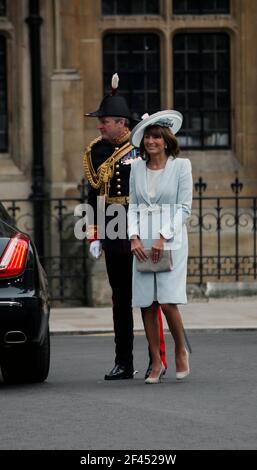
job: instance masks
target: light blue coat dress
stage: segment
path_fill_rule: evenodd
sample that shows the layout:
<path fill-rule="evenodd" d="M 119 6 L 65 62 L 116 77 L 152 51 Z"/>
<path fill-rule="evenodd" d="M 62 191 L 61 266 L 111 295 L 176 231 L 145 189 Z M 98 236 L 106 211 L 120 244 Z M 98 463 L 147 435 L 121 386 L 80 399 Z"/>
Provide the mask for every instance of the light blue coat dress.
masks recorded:
<path fill-rule="evenodd" d="M 192 173 L 190 160 L 186 159 L 169 157 L 164 170 L 161 175 L 159 185 L 154 199 L 150 199 L 147 184 L 147 172 L 146 161 L 142 160 L 137 161 L 131 166 L 129 206 L 128 215 L 128 236 L 137 235 L 139 236 L 145 248 L 151 248 L 154 240 L 159 238 L 161 233 L 166 240 L 165 248 L 172 250 L 173 267 L 172 271 L 155 273 L 143 273 L 136 270 L 135 256 L 133 262 L 132 307 L 146 307 L 151 305 L 154 300 L 161 303 L 183 304 L 187 303 L 186 289 L 188 244 L 186 222 L 191 213 L 192 197 Z"/>

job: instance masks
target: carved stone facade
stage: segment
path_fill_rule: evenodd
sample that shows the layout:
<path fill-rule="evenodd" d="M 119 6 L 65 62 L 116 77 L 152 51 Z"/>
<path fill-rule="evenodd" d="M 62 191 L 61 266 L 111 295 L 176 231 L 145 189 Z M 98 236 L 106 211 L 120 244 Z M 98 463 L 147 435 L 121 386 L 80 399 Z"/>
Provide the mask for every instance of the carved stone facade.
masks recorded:
<path fill-rule="evenodd" d="M 103 96 L 103 39 L 106 33 L 136 32 L 155 33 L 160 37 L 160 93 L 161 109 L 173 108 L 173 88 L 172 37 L 178 32 L 226 32 L 230 39 L 231 73 L 231 148 L 227 150 L 184 151 L 184 155 L 191 159 L 195 179 L 200 176 L 209 184 L 205 195 L 231 195 L 230 184 L 236 175 L 244 184 L 244 196 L 256 195 L 257 185 L 257 165 L 256 161 L 257 133 L 255 128 L 257 120 L 257 54 L 255 45 L 257 41 L 257 0 L 230 0 L 230 15 L 175 16 L 172 12 L 172 0 L 160 0 L 160 15 L 146 15 L 102 16 L 101 0 L 40 0 L 41 30 L 44 154 L 47 192 L 53 197 L 77 195 L 77 186 L 82 176 L 82 155 L 85 145 L 97 136 L 95 119 L 85 119 L 82 114 L 96 109 Z M 7 50 L 8 131 L 9 139 L 8 151 L 0 153 L 0 198 L 15 198 L 28 197 L 31 191 L 32 138 L 30 58 L 27 19 L 29 4 L 28 0 L 13 1 L 7 0 L 7 15 L 0 18 L 0 34 L 5 37 Z M 92 267 L 92 303 L 96 302 L 97 296 L 94 285 L 103 292 L 101 303 L 109 303 L 110 293 L 104 272 L 104 264 L 102 260 L 96 270 Z M 97 278 L 94 284 L 94 271 Z"/>

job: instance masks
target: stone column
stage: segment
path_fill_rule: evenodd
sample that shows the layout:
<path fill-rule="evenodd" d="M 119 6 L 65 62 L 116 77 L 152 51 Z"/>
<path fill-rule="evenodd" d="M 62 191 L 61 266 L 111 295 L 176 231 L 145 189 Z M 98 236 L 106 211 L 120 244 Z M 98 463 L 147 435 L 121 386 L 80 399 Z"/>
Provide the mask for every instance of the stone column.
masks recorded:
<path fill-rule="evenodd" d="M 50 149 L 51 161 L 49 161 L 49 174 L 51 181 L 51 186 L 52 196 L 70 195 L 77 194 L 76 187 L 82 176 L 82 155 L 84 144 L 83 115 L 83 84 L 80 73 L 79 54 L 79 39 L 78 30 L 79 2 L 75 0 L 71 2 L 66 0 L 54 0 L 54 37 L 55 49 L 54 60 L 54 69 L 51 76 L 50 93 Z"/>
<path fill-rule="evenodd" d="M 103 97 L 103 84 L 102 55 L 102 36 L 100 28 L 101 12 L 101 0 L 87 0 L 89 1 L 80 0 L 80 68 L 83 79 L 84 93 L 84 113 L 93 111 L 97 109 Z M 104 253 L 100 259 L 96 261 L 89 257 L 90 263 L 88 266 L 89 276 L 88 295 L 91 305 L 100 306 L 111 304 L 111 292 L 107 277 L 104 259 Z M 97 120 L 94 118 L 84 118 L 85 146 L 99 134 L 96 128 Z"/>
<path fill-rule="evenodd" d="M 244 153 L 243 163 L 247 173 L 252 180 L 254 171 L 255 178 L 257 175 L 256 157 L 257 139 L 256 129 L 257 111 L 257 90 L 256 86 L 257 66 L 257 54 L 255 45 L 257 40 L 257 33 L 256 24 L 253 19 L 257 17 L 257 3 L 250 0 L 241 1 L 241 54 L 242 86 L 241 90 L 244 106 L 240 121 L 244 135 L 243 137 Z"/>

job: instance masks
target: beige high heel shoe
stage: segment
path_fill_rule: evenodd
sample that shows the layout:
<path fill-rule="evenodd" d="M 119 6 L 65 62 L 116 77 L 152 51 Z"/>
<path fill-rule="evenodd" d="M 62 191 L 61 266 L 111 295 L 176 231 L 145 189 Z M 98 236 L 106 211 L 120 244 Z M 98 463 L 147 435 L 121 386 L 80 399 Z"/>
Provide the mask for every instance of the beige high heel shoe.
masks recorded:
<path fill-rule="evenodd" d="M 161 379 L 162 377 L 166 371 L 165 366 L 164 368 L 163 362 L 158 376 L 154 378 L 148 377 L 145 379 L 145 383 L 148 384 L 156 384 L 161 382 Z"/>
<path fill-rule="evenodd" d="M 186 370 L 181 372 L 176 372 L 176 378 L 177 380 L 181 380 L 185 378 L 190 374 L 189 359 L 189 354 L 187 350 L 186 349 L 187 360 L 188 366 Z"/>

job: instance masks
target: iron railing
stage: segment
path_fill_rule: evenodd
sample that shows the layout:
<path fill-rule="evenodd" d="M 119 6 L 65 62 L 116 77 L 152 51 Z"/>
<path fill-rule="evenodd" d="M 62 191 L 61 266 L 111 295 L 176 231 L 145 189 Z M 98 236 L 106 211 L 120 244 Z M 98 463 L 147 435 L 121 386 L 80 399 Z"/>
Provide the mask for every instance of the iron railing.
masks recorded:
<path fill-rule="evenodd" d="M 257 250 L 257 225 L 256 221 L 257 211 L 257 197 L 247 197 L 241 195 L 243 184 L 236 178 L 231 185 L 231 196 L 205 196 L 207 185 L 200 177 L 194 186 L 195 192 L 194 196 L 192 214 L 188 223 L 189 244 L 188 277 L 189 282 L 201 285 L 207 281 L 243 281 L 256 280 L 257 274 L 256 254 Z M 58 300 L 63 302 L 70 301 L 86 305 L 88 301 L 89 276 L 93 260 L 88 255 L 88 246 L 86 240 L 78 240 L 74 234 L 74 225 L 77 219 L 74 215 L 75 205 L 87 202 L 87 185 L 84 178 L 78 188 L 78 197 L 54 198 L 42 198 L 44 211 L 41 215 L 45 252 L 41 261 L 46 271 L 48 276 L 52 300 Z M 2 201 L 13 219 L 14 223 L 22 230 L 28 233 L 33 237 L 33 220 L 32 201 L 25 199 L 9 199 Z"/>
<path fill-rule="evenodd" d="M 86 240 L 78 240 L 74 235 L 74 225 L 77 219 L 74 216 L 74 209 L 76 205 L 86 202 L 87 198 L 85 180 L 83 179 L 78 187 L 79 193 L 78 197 L 53 198 L 45 197 L 37 198 L 37 202 L 41 202 L 43 213 L 35 215 L 42 220 L 42 232 L 41 237 L 44 241 L 44 256 L 39 258 L 46 271 L 49 283 L 51 299 L 57 301 L 66 302 L 66 301 L 78 303 L 86 305 L 88 302 L 88 270 L 90 262 L 88 258 L 88 249 Z M 2 202 L 10 215 L 15 225 L 21 230 L 29 234 L 37 246 L 37 240 L 34 239 L 34 226 L 32 205 L 35 200 L 25 199 L 4 199 Z"/>
<path fill-rule="evenodd" d="M 244 185 L 237 179 L 230 185 L 233 194 L 229 196 L 216 197 L 204 196 L 207 186 L 200 178 L 195 184 L 195 191 L 198 195 L 194 197 L 193 211 L 188 226 L 190 245 L 188 268 L 188 276 L 190 280 L 199 284 L 212 280 L 241 281 L 256 280 L 257 273 L 256 264 L 256 236 L 257 226 L 256 221 L 257 197 L 248 197 L 240 195 Z"/>

